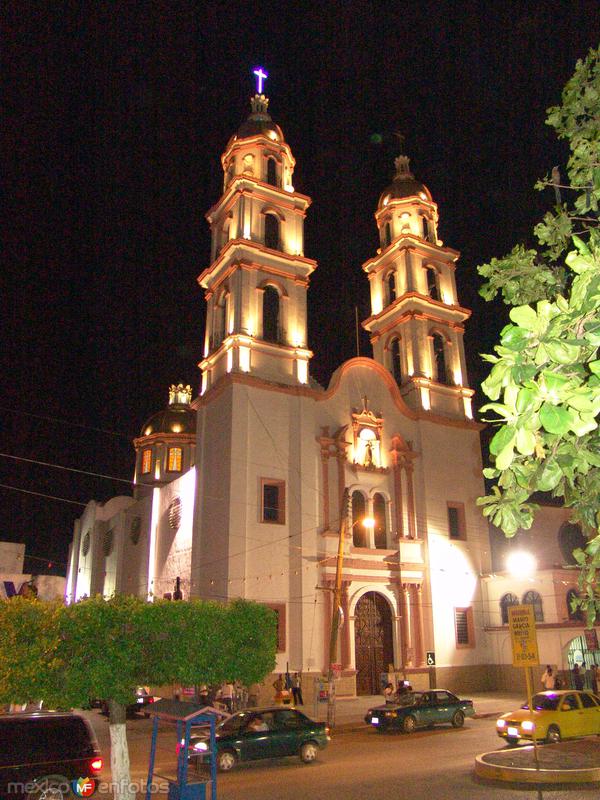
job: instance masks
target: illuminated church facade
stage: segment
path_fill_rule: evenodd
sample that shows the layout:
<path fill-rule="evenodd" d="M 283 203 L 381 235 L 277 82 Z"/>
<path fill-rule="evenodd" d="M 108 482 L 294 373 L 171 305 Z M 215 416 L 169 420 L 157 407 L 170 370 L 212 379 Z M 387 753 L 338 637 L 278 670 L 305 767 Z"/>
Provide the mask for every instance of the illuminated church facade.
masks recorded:
<path fill-rule="evenodd" d="M 341 364 L 324 389 L 310 377 L 307 318 L 310 276 L 318 264 L 304 255 L 303 222 L 312 200 L 293 187 L 294 157 L 280 127 L 270 117 L 266 96 L 255 94 L 250 115 L 228 143 L 222 156 L 223 192 L 206 216 L 213 236 L 210 263 L 198 278 L 207 302 L 207 316 L 199 395 L 193 399 L 189 387 L 171 386 L 169 407 L 146 422 L 136 440 L 135 496 L 114 498 L 103 505 L 91 502 L 75 526 L 67 579 L 67 601 L 98 593 L 130 592 L 149 597 L 199 597 L 224 601 L 241 596 L 271 606 L 278 615 L 277 673 L 290 669 L 317 676 L 327 669 L 334 583 L 341 521 L 345 517 L 342 610 L 338 655 L 341 694 L 378 693 L 382 672 L 405 673 L 415 686 L 428 686 L 434 668 L 438 685 L 464 690 L 490 688 L 491 643 L 485 631 L 481 575 L 491 573 L 488 529 L 474 502 L 484 492 L 478 424 L 473 420 L 463 341 L 469 311 L 461 306 L 454 276 L 459 254 L 438 240 L 438 208 L 428 188 L 413 176 L 406 156 L 397 157 L 393 182 L 381 193 L 375 214 L 380 246 L 363 267 L 370 288 L 371 314 L 363 323 L 371 338 L 373 358 L 358 357 Z"/>

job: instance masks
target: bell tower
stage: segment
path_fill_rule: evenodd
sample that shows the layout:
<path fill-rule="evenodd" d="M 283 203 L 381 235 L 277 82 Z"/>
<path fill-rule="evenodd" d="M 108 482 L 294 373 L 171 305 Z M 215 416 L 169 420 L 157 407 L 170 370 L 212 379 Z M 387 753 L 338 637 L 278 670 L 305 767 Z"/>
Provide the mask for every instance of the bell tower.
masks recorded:
<path fill-rule="evenodd" d="M 221 159 L 224 175 L 222 196 L 206 215 L 211 228 L 212 242 L 211 263 L 198 278 L 207 302 L 207 317 L 203 359 L 199 365 L 202 371 L 202 395 L 228 373 L 244 373 L 266 381 L 291 385 L 308 384 L 308 366 L 312 353 L 307 347 L 307 290 L 310 276 L 317 263 L 304 257 L 304 218 L 311 199 L 295 191 L 292 181 L 295 160 L 281 130 L 268 113 L 269 100 L 262 92 L 266 72 L 259 68 L 256 72 L 257 92 L 251 100 L 251 114 L 229 141 Z"/>
<path fill-rule="evenodd" d="M 471 312 L 459 305 L 455 279 L 455 265 L 460 253 L 443 245 L 437 236 L 438 209 L 428 188 L 413 176 L 407 155 L 399 155 L 395 161 L 396 173 L 391 185 L 381 194 L 375 214 L 380 240 L 377 255 L 362 265 L 370 280 L 371 316 L 362 324 L 370 335 L 375 360 L 384 365 L 394 377 L 407 404 L 413 409 L 458 419 L 472 419 L 471 399 L 473 392 L 468 386 L 463 338 L 464 324 Z"/>

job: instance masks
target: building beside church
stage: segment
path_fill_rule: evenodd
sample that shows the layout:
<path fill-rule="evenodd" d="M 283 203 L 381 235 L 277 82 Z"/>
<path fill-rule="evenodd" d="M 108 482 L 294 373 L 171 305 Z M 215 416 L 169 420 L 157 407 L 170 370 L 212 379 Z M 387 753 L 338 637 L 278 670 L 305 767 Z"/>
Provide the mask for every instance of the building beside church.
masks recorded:
<path fill-rule="evenodd" d="M 67 602 L 95 593 L 132 592 L 150 598 L 172 596 L 176 586 L 185 596 L 227 601 L 238 596 L 269 605 L 278 615 L 277 673 L 288 669 L 317 677 L 327 669 L 334 577 L 342 516 L 347 519 L 343 572 L 343 622 L 339 639 L 340 694 L 378 693 L 382 672 L 404 672 L 415 686 L 428 686 L 434 668 L 437 684 L 466 691 L 493 687 L 497 640 L 490 633 L 489 588 L 481 577 L 492 573 L 488 526 L 474 503 L 484 493 L 478 425 L 473 418 L 463 342 L 464 326 L 471 313 L 460 304 L 455 278 L 459 253 L 438 240 L 438 208 L 428 188 L 414 177 L 406 155 L 396 158 L 394 180 L 381 194 L 374 214 L 380 246 L 363 267 L 370 288 L 371 314 L 362 324 L 370 336 L 374 358 L 357 357 L 340 365 L 324 389 L 311 378 L 306 317 L 310 278 L 318 263 L 304 255 L 304 219 L 312 200 L 293 187 L 294 157 L 280 127 L 271 119 L 264 94 L 253 96 L 250 116 L 230 139 L 222 156 L 223 192 L 206 215 L 212 235 L 211 261 L 197 279 L 205 294 L 207 313 L 199 395 L 192 400 L 190 387 L 171 386 L 169 406 L 144 424 L 137 439 L 134 496 L 117 497 L 102 505 L 92 501 L 76 523 L 67 576 Z"/>

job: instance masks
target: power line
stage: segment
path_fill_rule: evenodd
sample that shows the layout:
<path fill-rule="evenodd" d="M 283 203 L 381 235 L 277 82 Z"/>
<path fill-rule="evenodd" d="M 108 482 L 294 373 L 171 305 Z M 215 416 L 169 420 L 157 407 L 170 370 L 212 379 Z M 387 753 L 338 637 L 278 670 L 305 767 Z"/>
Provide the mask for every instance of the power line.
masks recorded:
<path fill-rule="evenodd" d="M 51 463 L 17 456 L 5 453 L 0 453 L 0 457 L 2 457 L 24 462 L 45 466 L 53 468 L 92 476 L 128 484 L 128 485 L 132 485 L 133 481 L 128 480 L 112 476 L 60 465 Z"/>
<path fill-rule="evenodd" d="M 87 504 L 81 502 L 42 493 L 0 483 L 0 488 L 7 489 L 24 493 L 58 501 L 76 505 L 83 507 L 87 507 Z"/>
<path fill-rule="evenodd" d="M 0 406 L 0 410 L 15 414 L 18 414 L 61 424 L 71 426 L 87 429 L 113 436 L 130 439 L 129 435 L 120 432 L 116 432 L 80 423 L 70 420 L 65 420 L 49 416 L 41 415 L 17 409 Z"/>

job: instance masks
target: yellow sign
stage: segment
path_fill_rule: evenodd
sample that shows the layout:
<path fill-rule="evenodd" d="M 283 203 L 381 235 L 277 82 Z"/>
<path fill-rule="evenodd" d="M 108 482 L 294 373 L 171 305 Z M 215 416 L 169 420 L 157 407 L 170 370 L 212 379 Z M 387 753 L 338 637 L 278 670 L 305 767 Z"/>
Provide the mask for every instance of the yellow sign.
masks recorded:
<path fill-rule="evenodd" d="M 511 636 L 513 659 L 513 666 L 522 667 L 539 665 L 539 659 L 534 611 L 533 605 L 517 605 L 508 607 L 509 625 Z"/>

